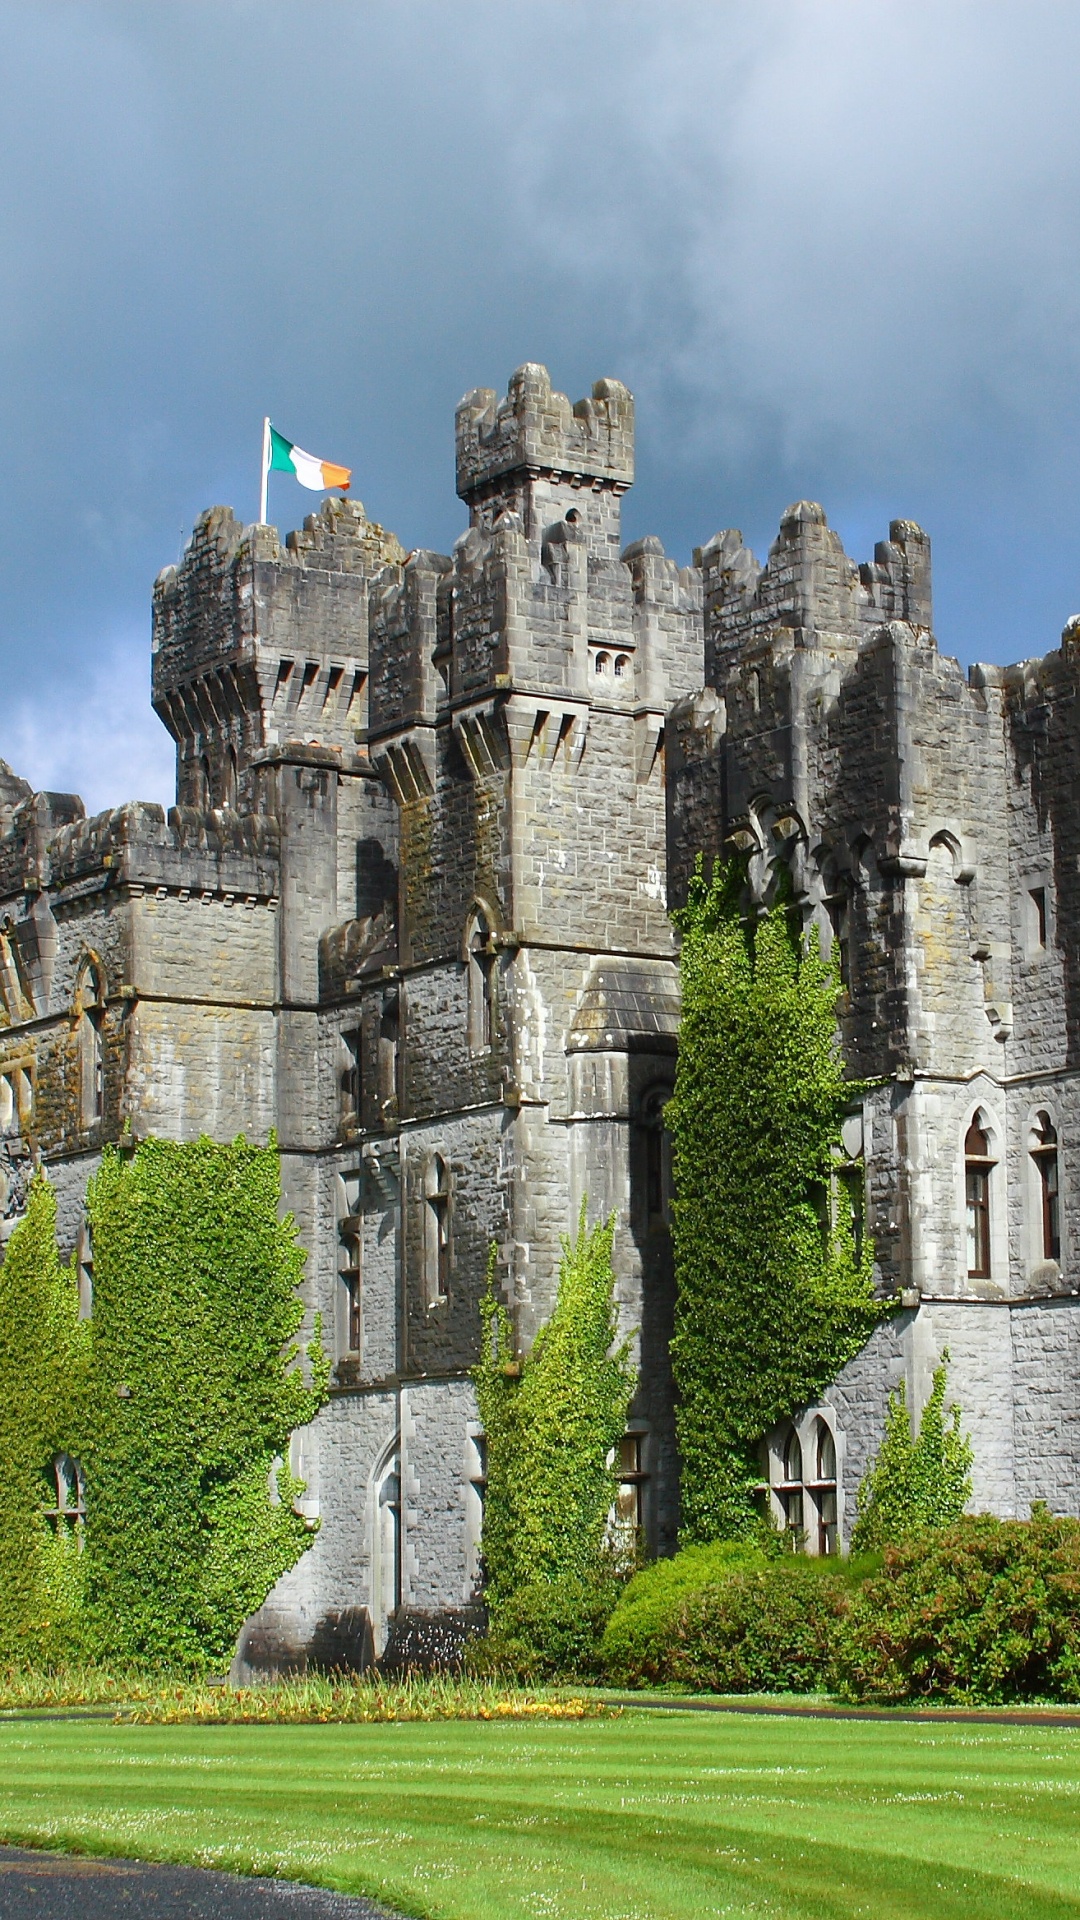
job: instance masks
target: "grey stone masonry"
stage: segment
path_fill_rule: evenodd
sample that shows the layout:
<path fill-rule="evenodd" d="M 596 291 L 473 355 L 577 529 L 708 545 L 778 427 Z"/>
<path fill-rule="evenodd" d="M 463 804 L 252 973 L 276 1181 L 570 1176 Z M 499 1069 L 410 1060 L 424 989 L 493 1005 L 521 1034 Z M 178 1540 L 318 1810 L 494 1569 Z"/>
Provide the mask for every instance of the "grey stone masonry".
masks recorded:
<path fill-rule="evenodd" d="M 670 1346 L 675 1300 L 664 1104 L 674 1083 L 680 1002 L 671 920 L 698 855 L 746 854 L 750 913 L 788 886 L 808 937 L 839 942 L 843 975 L 837 1029 L 852 1078 L 873 1083 L 845 1125 L 844 1191 L 861 1191 L 881 1289 L 903 1303 L 815 1407 L 790 1410 L 803 1450 L 832 1437 L 837 1515 L 808 1487 L 804 1523 L 811 1552 L 842 1544 L 900 1379 L 917 1414 L 943 1352 L 976 1456 L 973 1503 L 999 1512 L 1080 1511 L 1080 1176 L 1080 800 L 1076 787 L 1080 622 L 1045 659 L 963 673 L 933 639 L 929 540 L 906 519 L 857 567 L 814 502 L 791 507 L 764 566 L 727 530 L 680 566 L 653 537 L 622 545 L 621 498 L 633 476 L 633 396 L 611 379 L 574 405 L 532 364 L 514 374 L 505 400 L 478 388 L 457 409 L 457 485 L 470 521 L 450 555 L 406 549 L 353 502 L 330 500 L 287 540 L 214 507 L 154 589 L 153 702 L 177 747 L 176 806 L 127 805 L 88 820 L 76 796 L 37 793 L 0 761 L 0 1245 L 18 1219 L 36 1160 L 56 1184 L 62 1235 L 93 1283 L 82 1196 L 104 1145 L 120 1136 L 279 1138 L 284 1193 L 308 1253 L 304 1304 L 333 1348 L 332 1402 L 292 1448 L 317 1541 L 241 1635 L 236 1671 L 368 1660 L 411 1633 L 468 1631 L 480 1582 L 484 1460 L 471 1383 L 489 1251 L 523 1352 L 553 1307 L 562 1238 L 579 1216 L 614 1214 L 618 1313 L 640 1370 L 628 1437 L 631 1500 L 654 1552 L 677 1544 L 678 1472 Z M 768 1474 L 783 1454 L 785 1429 L 762 1439 Z"/>

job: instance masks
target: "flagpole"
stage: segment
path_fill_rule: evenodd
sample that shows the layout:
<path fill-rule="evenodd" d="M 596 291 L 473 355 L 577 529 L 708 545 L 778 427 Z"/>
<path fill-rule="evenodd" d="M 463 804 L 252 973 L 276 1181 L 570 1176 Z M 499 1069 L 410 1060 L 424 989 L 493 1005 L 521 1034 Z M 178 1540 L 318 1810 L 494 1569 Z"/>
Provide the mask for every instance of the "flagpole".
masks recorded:
<path fill-rule="evenodd" d="M 267 525 L 267 509 L 268 479 L 271 445 L 270 437 L 271 425 L 269 417 L 264 417 L 263 427 L 259 525 Z"/>

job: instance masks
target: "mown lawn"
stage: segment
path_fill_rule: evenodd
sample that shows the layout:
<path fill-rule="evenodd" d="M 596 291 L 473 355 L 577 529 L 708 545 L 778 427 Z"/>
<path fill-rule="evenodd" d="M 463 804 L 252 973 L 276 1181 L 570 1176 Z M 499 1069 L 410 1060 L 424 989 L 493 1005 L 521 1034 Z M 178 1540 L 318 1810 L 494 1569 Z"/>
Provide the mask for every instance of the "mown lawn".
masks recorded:
<path fill-rule="evenodd" d="M 698 1714 L 628 1712 L 620 1719 L 559 1723 L 461 1723 L 299 1727 L 140 1727 L 95 1723 L 0 1724 L 0 1837 L 8 1841 L 278 1873 L 369 1896 L 425 1920 L 700 1920 L 704 1916 L 821 1920 L 859 1915 L 940 1920 L 1080 1920 L 1080 1731 L 1065 1728 L 824 1722 Z"/>

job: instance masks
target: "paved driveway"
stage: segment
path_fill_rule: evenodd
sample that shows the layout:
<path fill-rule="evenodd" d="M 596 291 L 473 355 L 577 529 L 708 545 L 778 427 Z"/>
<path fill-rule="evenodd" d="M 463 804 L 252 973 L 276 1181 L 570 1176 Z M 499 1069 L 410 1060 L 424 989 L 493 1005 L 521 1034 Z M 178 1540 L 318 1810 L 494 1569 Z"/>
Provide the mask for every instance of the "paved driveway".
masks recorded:
<path fill-rule="evenodd" d="M 239 1878 L 226 1874 L 179 1867 L 146 1865 L 124 1860 L 98 1860 L 0 1847 L 0 1917 L 4 1920 L 135 1920 L 147 1915 L 147 1920 L 393 1920 L 371 1902 L 277 1880 Z"/>

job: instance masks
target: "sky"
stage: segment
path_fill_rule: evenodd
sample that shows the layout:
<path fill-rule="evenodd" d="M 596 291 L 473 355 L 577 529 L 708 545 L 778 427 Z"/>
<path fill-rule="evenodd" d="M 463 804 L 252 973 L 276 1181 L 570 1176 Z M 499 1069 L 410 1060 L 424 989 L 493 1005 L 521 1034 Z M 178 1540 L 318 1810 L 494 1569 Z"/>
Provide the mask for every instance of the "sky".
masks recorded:
<path fill-rule="evenodd" d="M 604 375 L 622 378 L 637 396 L 637 484 L 624 503 L 626 540 L 655 532 L 681 562 L 719 528 L 737 525 L 762 559 L 790 500 L 818 498 L 855 559 L 867 559 L 893 517 L 917 519 L 932 535 L 938 644 L 964 661 L 1020 659 L 1052 649 L 1080 597 L 1080 7 L 1060 0 L 476 0 L 18 0 L 0 0 L 0 754 L 37 787 L 81 791 L 89 809 L 172 796 L 172 744 L 149 708 L 149 604 L 155 573 L 177 560 L 200 510 L 219 502 L 255 519 L 262 415 L 318 456 L 354 466 L 353 494 L 407 545 L 449 549 L 466 522 L 454 492 L 453 410 L 462 393 L 539 359 L 573 399 Z M 269 518 L 285 532 L 318 502 L 286 476 L 272 478 Z"/>

